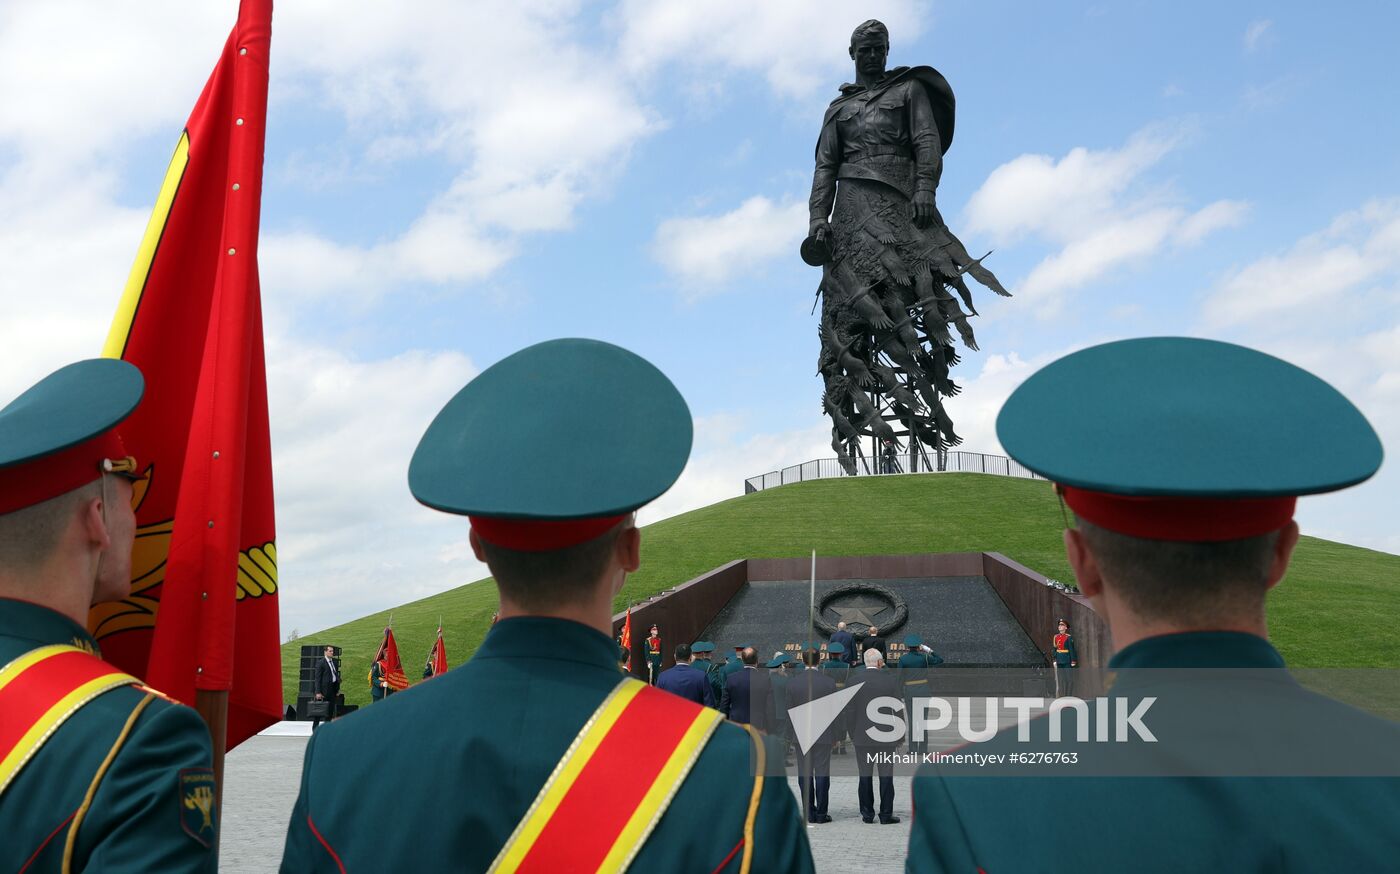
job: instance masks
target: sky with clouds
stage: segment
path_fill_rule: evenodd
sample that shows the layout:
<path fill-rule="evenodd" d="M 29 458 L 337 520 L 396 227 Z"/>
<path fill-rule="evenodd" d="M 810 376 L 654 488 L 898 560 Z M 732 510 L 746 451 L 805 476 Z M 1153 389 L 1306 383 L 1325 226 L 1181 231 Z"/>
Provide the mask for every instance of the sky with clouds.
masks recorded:
<path fill-rule="evenodd" d="M 815 271 L 798 260 L 820 113 L 852 71 L 846 49 L 851 28 L 871 16 L 891 27 L 891 64 L 932 64 L 948 78 L 958 97 L 959 122 L 937 197 L 949 225 L 1016 295 L 1008 300 L 979 292 L 978 343 L 954 372 L 965 391 L 947 404 L 968 449 L 999 453 L 992 423 L 1002 401 L 1036 366 L 1091 343 L 1147 334 L 1189 334 L 1254 345 L 1321 374 L 1363 407 L 1392 457 L 1400 448 L 1400 125 L 1392 111 L 1400 8 L 1360 3 L 1344 16 L 1312 3 L 1039 3 L 668 0 L 372 3 L 364 0 L 284 0 L 275 13 L 260 259 L 268 349 L 284 632 L 307 632 L 482 577 L 460 520 L 418 508 L 405 488 L 409 454 L 436 410 L 476 372 L 525 345 L 558 336 L 590 336 L 622 344 L 651 359 L 676 381 L 697 418 L 696 448 L 682 481 L 643 515 L 649 521 L 742 493 L 743 477 L 830 454 L 816 371 Z M 99 352 L 175 140 L 234 22 L 236 2 L 17 0 L 0 9 L 0 284 L 7 306 L 0 328 L 0 398 L 9 398 L 61 364 Z M 1400 468 L 1393 457 L 1373 481 L 1338 495 L 1303 500 L 1298 516 L 1307 533 L 1400 553 Z"/>

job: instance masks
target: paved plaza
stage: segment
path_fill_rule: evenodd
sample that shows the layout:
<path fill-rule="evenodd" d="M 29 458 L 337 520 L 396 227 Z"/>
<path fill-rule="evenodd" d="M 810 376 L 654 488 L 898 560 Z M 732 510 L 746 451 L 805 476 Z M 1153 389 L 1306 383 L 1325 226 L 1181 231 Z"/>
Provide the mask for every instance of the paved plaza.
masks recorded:
<path fill-rule="evenodd" d="M 263 874 L 277 871 L 290 812 L 298 792 L 305 736 L 256 736 L 228 754 L 225 773 L 223 834 L 219 870 L 236 874 Z M 856 869 L 868 874 L 902 871 L 910 820 L 909 777 L 896 777 L 896 815 L 903 819 L 898 825 L 863 824 L 858 813 L 856 778 L 836 776 L 832 780 L 829 810 L 833 823 L 807 827 L 818 872 L 848 872 Z M 796 793 L 796 780 L 789 781 Z"/>

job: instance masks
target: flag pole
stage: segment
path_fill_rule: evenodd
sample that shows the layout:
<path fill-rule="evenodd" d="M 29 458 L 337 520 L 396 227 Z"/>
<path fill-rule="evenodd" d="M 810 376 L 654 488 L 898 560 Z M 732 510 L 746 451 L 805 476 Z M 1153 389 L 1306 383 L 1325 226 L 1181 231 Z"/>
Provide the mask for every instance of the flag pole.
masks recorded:
<path fill-rule="evenodd" d="M 809 641 L 815 642 L 815 594 L 816 572 L 816 550 L 812 550 L 811 569 L 811 581 L 809 605 Z"/>
<path fill-rule="evenodd" d="M 212 766 L 214 772 L 216 805 L 222 811 L 222 791 L 224 784 L 224 765 L 227 740 L 228 690 L 209 690 L 197 689 L 195 695 L 195 709 L 208 728 L 211 742 Z M 219 841 L 219 830 L 216 829 L 213 838 L 216 848 Z"/>

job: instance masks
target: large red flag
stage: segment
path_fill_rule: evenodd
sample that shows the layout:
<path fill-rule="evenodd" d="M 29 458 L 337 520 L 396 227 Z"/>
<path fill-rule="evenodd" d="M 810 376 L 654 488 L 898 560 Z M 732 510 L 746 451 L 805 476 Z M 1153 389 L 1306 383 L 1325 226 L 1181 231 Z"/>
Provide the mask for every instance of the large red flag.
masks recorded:
<path fill-rule="evenodd" d="M 622 648 L 627 651 L 626 669 L 630 672 L 632 667 L 631 662 L 632 641 L 631 614 L 631 608 L 629 603 L 626 613 L 624 624 L 619 642 Z"/>
<path fill-rule="evenodd" d="M 143 403 L 120 431 L 126 445 L 150 477 L 136 492 L 138 527 L 129 598 L 93 609 L 89 622 L 108 660 L 183 702 L 194 704 L 197 692 L 227 692 L 227 744 L 230 748 L 281 717 L 282 709 L 273 500 L 257 253 L 270 46 L 271 0 L 242 0 L 237 23 L 180 137 L 103 352 L 138 365 L 148 385 Z"/>
<path fill-rule="evenodd" d="M 397 645 L 391 627 L 385 627 L 384 636 L 374 661 L 381 663 L 382 678 L 394 691 L 401 691 L 407 688 L 409 683 L 403 670 Z"/>
<path fill-rule="evenodd" d="M 439 625 L 435 642 L 429 656 L 432 672 L 431 676 L 435 677 L 444 673 L 449 669 L 445 652 L 445 647 L 441 625 Z"/>

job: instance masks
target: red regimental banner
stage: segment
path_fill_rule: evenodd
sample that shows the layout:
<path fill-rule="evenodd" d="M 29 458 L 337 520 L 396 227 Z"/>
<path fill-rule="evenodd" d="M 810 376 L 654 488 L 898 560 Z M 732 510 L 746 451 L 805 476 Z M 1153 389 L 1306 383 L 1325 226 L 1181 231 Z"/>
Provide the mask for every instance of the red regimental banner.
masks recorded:
<path fill-rule="evenodd" d="M 139 366 L 146 380 L 145 400 L 119 431 L 149 480 L 137 486 L 137 530 L 131 595 L 93 610 L 88 623 L 108 660 L 191 705 L 198 690 L 228 691 L 228 748 L 280 718 L 282 710 L 274 511 L 257 254 L 272 12 L 270 0 L 242 0 L 238 20 L 180 138 L 103 351 Z"/>

